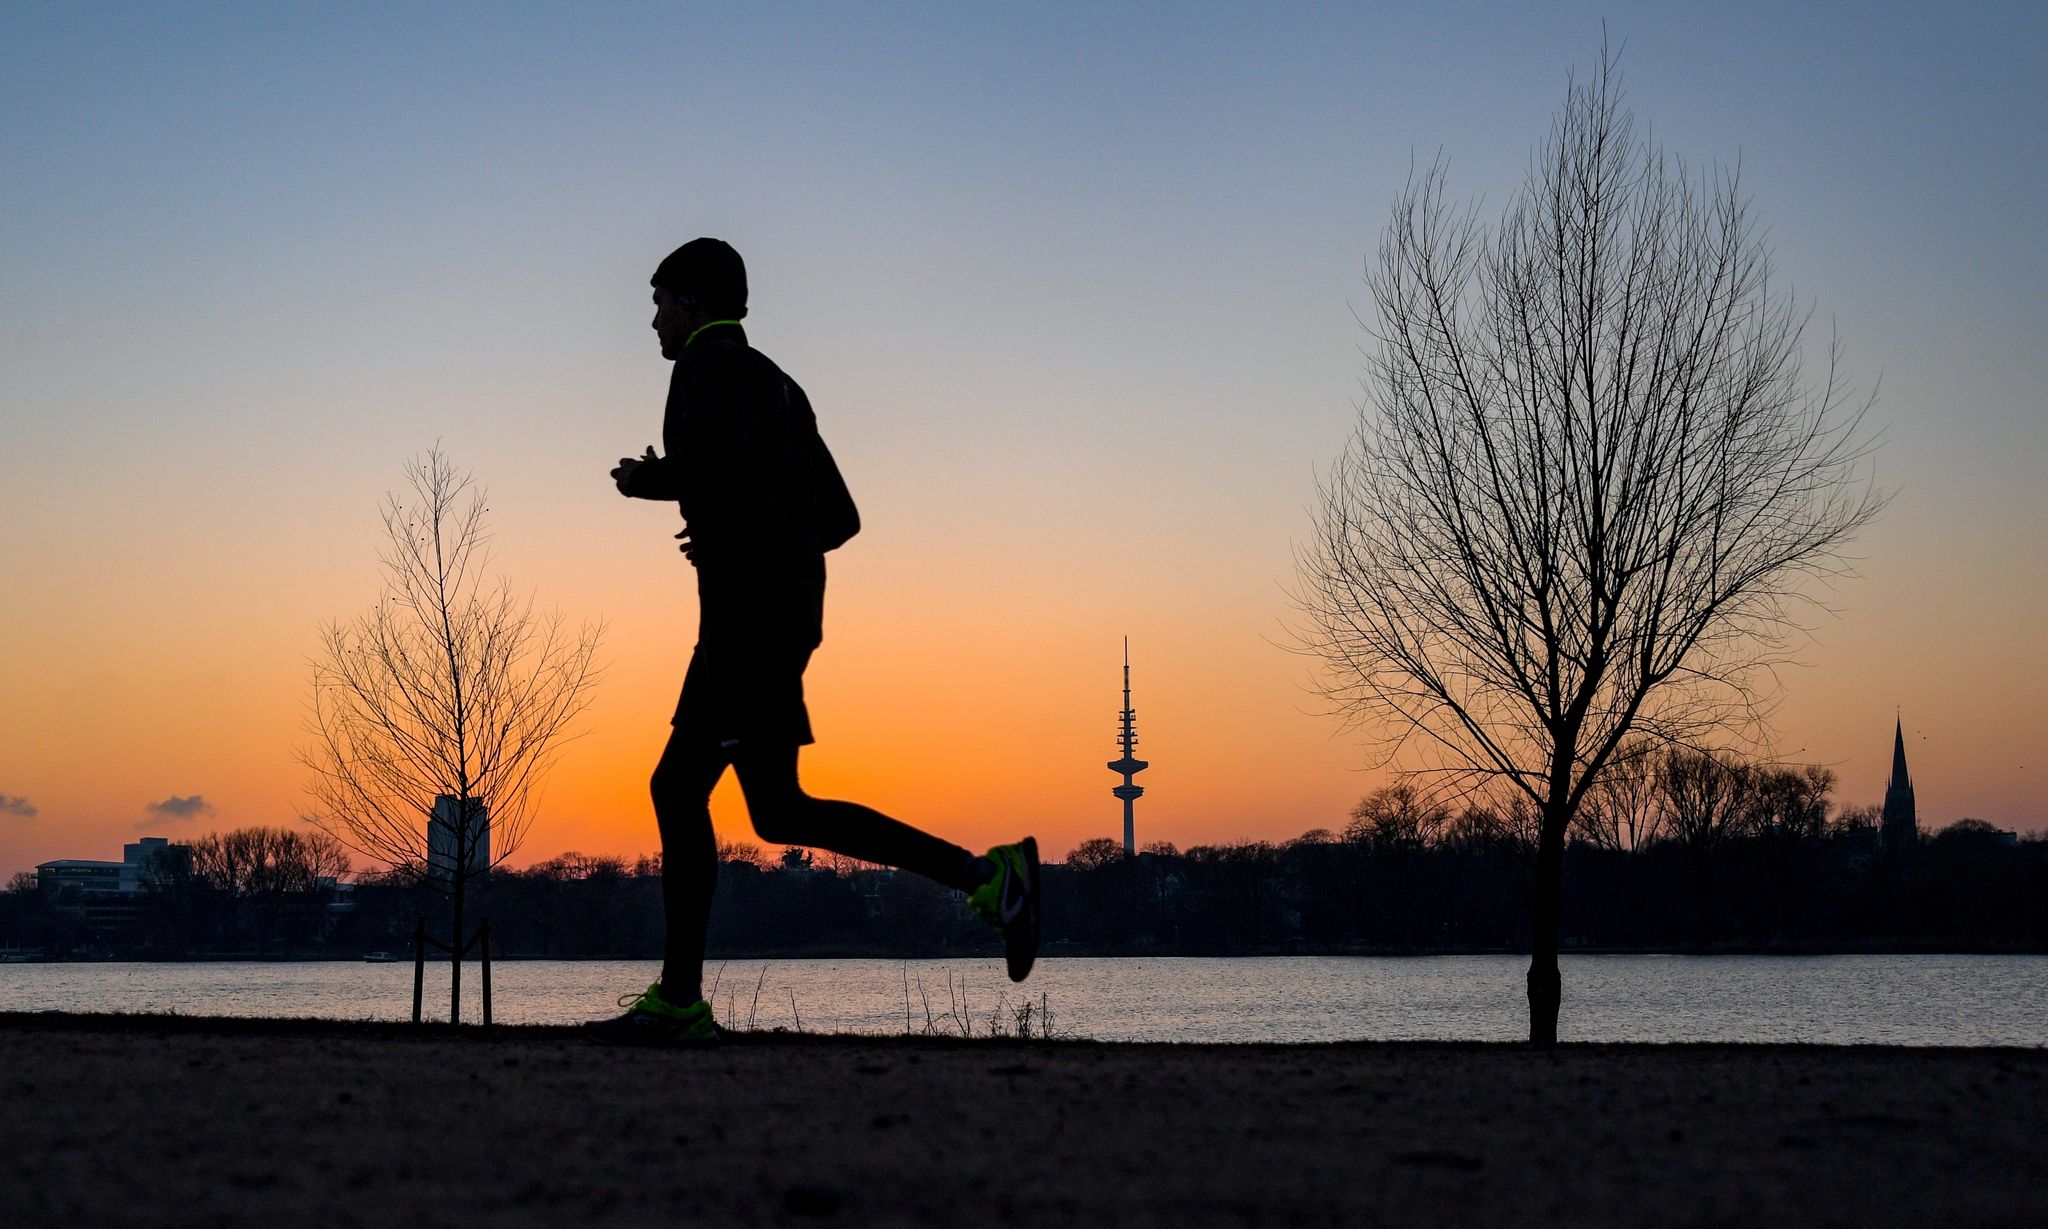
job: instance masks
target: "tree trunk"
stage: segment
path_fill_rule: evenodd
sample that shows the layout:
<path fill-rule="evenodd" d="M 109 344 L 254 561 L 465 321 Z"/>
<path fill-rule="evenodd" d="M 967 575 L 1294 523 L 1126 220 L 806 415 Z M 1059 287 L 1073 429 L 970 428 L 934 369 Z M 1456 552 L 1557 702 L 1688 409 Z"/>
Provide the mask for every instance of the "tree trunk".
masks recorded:
<path fill-rule="evenodd" d="M 465 877 L 458 866 L 452 877 L 452 915 L 453 927 L 451 937 L 451 996 L 450 1025 L 459 1024 L 463 954 L 463 940 Z"/>
<path fill-rule="evenodd" d="M 1561 924 L 1562 869 L 1566 825 L 1546 813 L 1540 831 L 1535 872 L 1531 939 L 1532 957 L 1527 977 L 1527 993 L 1530 1009 L 1530 1041 L 1534 1046 L 1556 1045 L 1558 1017 L 1561 1004 L 1561 976 L 1558 964 L 1558 949 Z"/>

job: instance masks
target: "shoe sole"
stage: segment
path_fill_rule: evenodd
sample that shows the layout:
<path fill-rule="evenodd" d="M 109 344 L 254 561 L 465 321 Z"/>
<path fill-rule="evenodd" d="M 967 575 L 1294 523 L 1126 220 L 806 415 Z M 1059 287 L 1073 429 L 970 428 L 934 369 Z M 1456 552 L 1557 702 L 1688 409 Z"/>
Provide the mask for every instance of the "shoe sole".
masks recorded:
<path fill-rule="evenodd" d="M 657 1024 L 625 1025 L 615 1019 L 585 1023 L 583 1027 L 585 1039 L 599 1045 L 625 1047 L 662 1048 L 697 1048 L 715 1046 L 723 1040 L 722 1031 L 707 1037 L 689 1034 Z"/>
<path fill-rule="evenodd" d="M 1014 982 L 1023 982 L 1032 971 L 1039 946 L 1041 925 L 1040 894 L 1040 862 L 1035 838 L 1027 837 L 1018 843 L 1026 862 L 1028 877 L 1025 917 L 1020 919 L 1021 925 L 1005 926 L 1004 931 L 1006 963 L 1009 978 Z"/>

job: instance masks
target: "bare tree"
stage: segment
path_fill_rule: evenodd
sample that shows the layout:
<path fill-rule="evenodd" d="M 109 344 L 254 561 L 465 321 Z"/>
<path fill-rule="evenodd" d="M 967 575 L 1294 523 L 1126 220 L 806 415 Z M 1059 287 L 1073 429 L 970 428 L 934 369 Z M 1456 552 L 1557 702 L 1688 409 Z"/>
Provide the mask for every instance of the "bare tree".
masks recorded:
<path fill-rule="evenodd" d="M 1610 759 L 1592 790 L 1588 792 L 1574 821 L 1574 830 L 1589 843 L 1604 849 L 1630 853 L 1644 849 L 1663 835 L 1667 818 L 1659 784 L 1657 746 L 1645 739 L 1633 738 L 1624 742 Z"/>
<path fill-rule="evenodd" d="M 1628 735 L 1694 746 L 1761 730 L 1777 664 L 1793 649 L 1812 581 L 1842 574 L 1841 550 L 1883 503 L 1861 474 L 1869 447 L 1833 348 L 1810 379 L 1802 346 L 1807 314 L 1771 276 L 1771 262 L 1732 170 L 1693 176 L 1635 133 L 1607 54 L 1590 80 L 1572 82 L 1562 111 L 1497 226 L 1448 201 L 1441 163 L 1403 190 L 1366 279 L 1376 313 L 1358 433 L 1321 485 L 1316 538 L 1299 553 L 1305 646 L 1326 660 L 1325 692 L 1388 763 L 1434 775 L 1432 788 L 1512 787 L 1539 812 L 1529 991 L 1532 1042 L 1554 1042 L 1561 990 L 1556 959 L 1564 840 L 1581 805 Z"/>
<path fill-rule="evenodd" d="M 190 874 L 209 888 L 237 898 L 272 893 L 314 893 L 329 887 L 349 871 L 349 859 L 342 843 L 326 833 L 303 833 L 283 828 L 255 827 L 204 834 L 190 844 Z"/>
<path fill-rule="evenodd" d="M 1670 832 L 1678 841 L 1698 852 L 1707 851 L 1741 834 L 1751 809 L 1758 769 L 1733 755 L 1713 751 L 1673 747 L 1658 757 L 1656 772 L 1657 788 Z"/>
<path fill-rule="evenodd" d="M 1411 783 L 1401 782 L 1368 793 L 1352 810 L 1343 835 L 1347 841 L 1368 846 L 1381 853 L 1414 852 L 1436 844 L 1453 818 L 1447 809 L 1421 796 Z"/>
<path fill-rule="evenodd" d="M 867 861 L 831 851 L 819 850 L 815 852 L 817 865 L 835 874 L 844 877 L 862 873 L 890 869 L 880 864 Z"/>
<path fill-rule="evenodd" d="M 768 863 L 767 856 L 759 845 L 753 842 L 720 840 L 716 845 L 718 861 L 722 863 L 743 863 L 764 868 Z M 654 856 L 658 859 L 662 856 L 658 854 Z"/>
<path fill-rule="evenodd" d="M 1099 837 L 1081 841 L 1069 854 L 1065 863 L 1071 869 L 1087 871 L 1094 870 L 1119 862 L 1124 858 L 1123 846 L 1120 841 L 1111 838 Z"/>
<path fill-rule="evenodd" d="M 585 855 L 577 851 L 568 851 L 554 858 L 534 864 L 528 868 L 528 873 L 559 880 L 622 880 L 630 874 L 630 867 L 623 857 L 615 855 Z"/>
<path fill-rule="evenodd" d="M 1527 860 L 1534 859 L 1541 819 L 1539 811 L 1525 794 L 1510 787 L 1496 785 L 1465 791 L 1465 804 L 1439 841 L 1468 847 L 1490 846 L 1511 851 Z"/>
<path fill-rule="evenodd" d="M 350 864 L 347 851 L 340 841 L 323 832 L 307 833 L 284 828 L 251 827 L 205 834 L 183 849 L 183 856 L 159 854 L 145 880 L 159 893 L 175 894 L 189 881 L 216 895 L 226 905 L 228 937 L 239 942 L 248 930 L 260 949 L 275 941 L 307 943 L 318 938 L 318 921 Z"/>
<path fill-rule="evenodd" d="M 595 656 L 603 628 L 589 623 L 571 630 L 558 614 L 536 612 L 533 598 L 490 576 L 485 492 L 436 447 L 407 464 L 408 495 L 388 494 L 382 510 L 384 593 L 372 611 L 350 622 L 326 625 L 314 667 L 310 730 L 315 739 L 300 757 L 311 772 L 309 821 L 388 869 L 406 872 L 449 896 L 451 913 L 451 1021 L 459 1020 L 466 898 L 474 881 L 518 850 L 530 823 L 538 786 L 596 683 Z"/>
<path fill-rule="evenodd" d="M 1834 832 L 1845 835 L 1866 834 L 1874 837 L 1881 825 L 1882 815 L 1882 806 L 1872 805 L 1844 808 L 1835 818 L 1831 827 Z"/>
<path fill-rule="evenodd" d="M 1819 840 L 1826 832 L 1836 774 L 1822 765 L 1760 767 L 1753 785 L 1750 813 L 1744 825 L 1749 834 L 1795 843 Z"/>

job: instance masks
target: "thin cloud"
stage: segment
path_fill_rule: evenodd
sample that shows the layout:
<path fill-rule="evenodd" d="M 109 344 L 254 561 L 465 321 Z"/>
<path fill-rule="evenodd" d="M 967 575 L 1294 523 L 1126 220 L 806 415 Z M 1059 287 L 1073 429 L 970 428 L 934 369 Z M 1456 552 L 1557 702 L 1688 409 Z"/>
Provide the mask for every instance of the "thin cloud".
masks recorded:
<path fill-rule="evenodd" d="M 173 795 L 161 801 L 145 803 L 145 809 L 149 816 L 140 827 L 145 828 L 162 823 L 175 823 L 212 815 L 216 812 L 214 806 L 206 801 L 202 795 L 195 794 L 184 797 Z"/>
<path fill-rule="evenodd" d="M 25 796 L 17 796 L 0 793 L 0 814 L 11 815 L 23 818 L 34 818 L 38 813 L 37 809 Z"/>

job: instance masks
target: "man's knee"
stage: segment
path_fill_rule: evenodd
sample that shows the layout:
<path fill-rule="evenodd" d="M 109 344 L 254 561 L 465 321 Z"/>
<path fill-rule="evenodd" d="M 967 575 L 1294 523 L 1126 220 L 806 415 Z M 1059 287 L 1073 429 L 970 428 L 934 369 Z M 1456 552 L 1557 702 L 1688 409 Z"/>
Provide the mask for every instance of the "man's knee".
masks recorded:
<path fill-rule="evenodd" d="M 667 761 L 662 761 L 652 773 L 649 780 L 649 793 L 659 811 L 662 804 L 678 795 L 681 778 L 679 773 L 668 765 Z"/>
<path fill-rule="evenodd" d="M 665 804 L 691 806 L 706 803 L 724 768 L 724 762 L 705 755 L 678 752 L 672 747 L 658 762 L 649 780 L 650 793 L 659 811 Z"/>
<path fill-rule="evenodd" d="M 819 841 L 819 834 L 812 820 L 812 801 L 799 789 L 792 787 L 769 790 L 756 789 L 745 792 L 748 810 L 754 830 L 763 840 L 786 845 L 816 845 Z"/>

